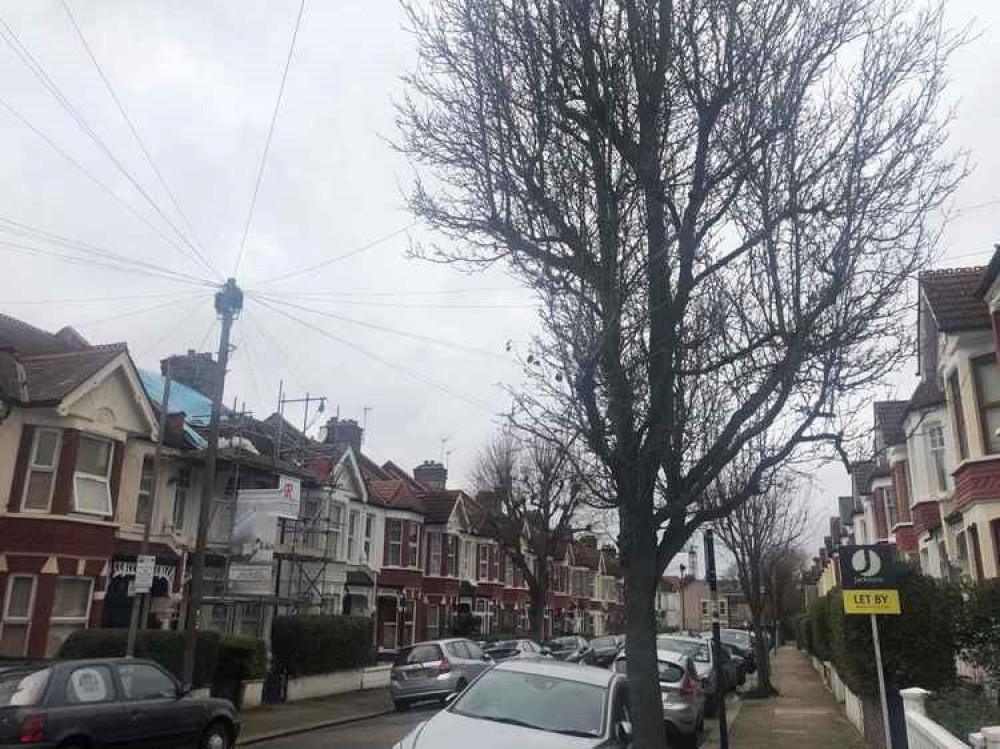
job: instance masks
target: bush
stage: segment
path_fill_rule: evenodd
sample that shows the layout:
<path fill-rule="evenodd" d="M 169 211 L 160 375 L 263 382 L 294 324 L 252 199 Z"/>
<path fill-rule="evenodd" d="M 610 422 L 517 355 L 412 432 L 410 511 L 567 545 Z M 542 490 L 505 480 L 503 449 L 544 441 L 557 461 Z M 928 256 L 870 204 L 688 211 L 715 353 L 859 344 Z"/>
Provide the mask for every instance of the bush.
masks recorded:
<path fill-rule="evenodd" d="M 369 664 L 372 653 L 372 620 L 366 617 L 311 615 L 277 617 L 272 624 L 272 652 L 275 664 L 293 676 L 316 674 L 358 668 Z"/>
<path fill-rule="evenodd" d="M 962 741 L 967 743 L 969 733 L 978 732 L 983 726 L 1000 725 L 1000 708 L 985 696 L 981 687 L 969 685 L 961 685 L 935 693 L 930 696 L 925 703 L 928 716 L 951 732 L 954 736 Z"/>
<path fill-rule="evenodd" d="M 957 623 L 957 643 L 963 657 L 972 664 L 985 670 L 994 681 L 1000 680 L 1000 579 L 992 579 L 965 587 L 965 601 Z"/>
<path fill-rule="evenodd" d="M 810 602 L 808 609 L 810 653 L 822 661 L 830 661 L 832 657 L 829 609 L 830 601 L 830 595 L 817 598 Z"/>
<path fill-rule="evenodd" d="M 126 629 L 96 629 L 76 630 L 63 644 L 57 656 L 62 659 L 119 657 L 125 655 L 128 633 Z M 136 657 L 152 660 L 181 680 L 183 670 L 184 632 L 169 630 L 140 630 L 137 634 L 135 653 Z M 214 632 L 198 631 L 197 636 L 193 681 L 193 686 L 197 688 L 211 684 L 218 660 L 220 635 Z"/>
<path fill-rule="evenodd" d="M 899 688 L 915 686 L 933 690 L 950 687 L 955 681 L 955 656 L 956 652 L 955 619 L 963 604 L 957 586 L 921 574 L 912 568 L 900 565 L 898 576 L 902 614 L 898 616 L 879 616 L 880 640 L 887 681 Z M 833 660 L 841 677 L 859 696 L 877 696 L 877 679 L 870 620 L 868 616 L 844 615 L 841 591 L 837 588 L 829 594 L 828 615 Z"/>
<path fill-rule="evenodd" d="M 804 612 L 795 616 L 793 623 L 796 642 L 798 649 L 807 652 L 811 652 L 809 614 Z"/>
<path fill-rule="evenodd" d="M 257 638 L 245 636 L 230 635 L 224 636 L 220 640 L 218 661 L 214 682 L 237 681 L 246 681 L 263 679 L 267 671 L 267 653 L 265 641 Z"/>

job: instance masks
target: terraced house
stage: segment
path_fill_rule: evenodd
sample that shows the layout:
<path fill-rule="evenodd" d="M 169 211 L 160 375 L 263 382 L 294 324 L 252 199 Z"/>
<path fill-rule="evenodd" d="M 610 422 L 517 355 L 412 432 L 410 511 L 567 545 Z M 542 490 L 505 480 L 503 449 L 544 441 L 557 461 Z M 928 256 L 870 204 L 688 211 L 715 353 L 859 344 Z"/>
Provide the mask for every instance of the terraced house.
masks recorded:
<path fill-rule="evenodd" d="M 447 486 L 447 469 L 430 460 L 408 472 L 392 462 L 379 464 L 363 452 L 363 430 L 354 420 L 329 419 L 317 440 L 304 434 L 277 413 L 261 421 L 241 410 L 223 409 L 216 476 L 204 476 L 211 391 L 218 366 L 211 354 L 191 351 L 164 359 L 158 371 L 137 368 L 125 344 L 93 346 L 69 327 L 53 334 L 0 314 L 0 656 L 52 656 L 72 630 L 93 626 L 127 627 L 133 599 L 129 595 L 144 528 L 149 523 L 150 551 L 156 558 L 154 581 L 144 616 L 147 628 L 179 628 L 188 617 L 189 557 L 193 550 L 205 482 L 211 481 L 205 605 L 193 615 L 201 628 L 268 638 L 273 617 L 282 614 L 343 614 L 369 618 L 378 647 L 391 651 L 421 639 L 470 630 L 486 635 L 529 633 L 528 591 L 523 574 L 483 530 L 488 501 Z M 544 625 L 547 636 L 567 632 L 597 635 L 620 628 L 623 599 L 621 573 L 614 550 L 588 537 L 566 540 L 555 559 L 531 561 L 552 566 Z M 155 441 L 161 419 L 167 420 L 160 472 L 154 472 Z M 167 370 L 172 378 L 169 403 L 164 403 Z"/>

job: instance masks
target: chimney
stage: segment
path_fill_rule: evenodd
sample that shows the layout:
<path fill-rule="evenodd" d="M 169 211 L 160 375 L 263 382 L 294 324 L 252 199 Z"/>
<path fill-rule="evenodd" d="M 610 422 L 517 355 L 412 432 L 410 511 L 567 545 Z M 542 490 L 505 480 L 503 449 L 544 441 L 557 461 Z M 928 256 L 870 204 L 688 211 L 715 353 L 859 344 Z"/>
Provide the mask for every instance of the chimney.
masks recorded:
<path fill-rule="evenodd" d="M 172 356 L 161 361 L 161 373 L 165 376 L 169 365 L 172 380 L 183 384 L 195 390 L 209 399 L 213 397 L 216 378 L 219 366 L 210 352 L 197 353 L 193 349 L 189 349 L 186 354 Z M 192 416 L 203 416 L 201 413 Z"/>
<path fill-rule="evenodd" d="M 446 486 L 448 472 L 444 465 L 435 461 L 425 461 L 420 465 L 413 469 L 413 477 L 420 483 L 427 487 L 429 490 L 436 491 L 444 490 Z"/>
<path fill-rule="evenodd" d="M 327 421 L 325 443 L 333 445 L 351 445 L 356 452 L 360 453 L 364 430 L 354 419 L 342 419 L 335 416 Z"/>

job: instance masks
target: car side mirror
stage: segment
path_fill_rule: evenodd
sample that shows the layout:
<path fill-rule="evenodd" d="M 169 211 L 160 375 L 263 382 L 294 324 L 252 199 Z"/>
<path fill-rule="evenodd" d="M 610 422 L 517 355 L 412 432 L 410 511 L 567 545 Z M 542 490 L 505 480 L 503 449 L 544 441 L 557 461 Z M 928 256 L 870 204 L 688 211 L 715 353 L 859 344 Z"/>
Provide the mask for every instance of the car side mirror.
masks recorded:
<path fill-rule="evenodd" d="M 484 653 L 481 659 L 484 662 L 488 663 L 492 663 L 493 661 L 492 657 L 488 654 Z"/>
<path fill-rule="evenodd" d="M 179 685 L 177 689 L 177 697 L 181 698 L 188 695 L 192 692 L 192 685 L 186 682 Z"/>
<path fill-rule="evenodd" d="M 616 735 L 615 738 L 624 745 L 628 745 L 632 742 L 633 730 L 632 723 L 629 721 L 622 721 L 618 723 L 617 722 L 615 731 Z"/>

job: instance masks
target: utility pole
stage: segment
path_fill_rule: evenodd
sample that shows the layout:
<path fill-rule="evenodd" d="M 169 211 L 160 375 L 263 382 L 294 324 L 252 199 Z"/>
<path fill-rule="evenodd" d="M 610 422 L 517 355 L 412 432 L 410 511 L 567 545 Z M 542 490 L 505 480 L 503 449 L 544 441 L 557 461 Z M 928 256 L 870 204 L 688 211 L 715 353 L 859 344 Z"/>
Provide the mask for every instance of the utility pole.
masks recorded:
<path fill-rule="evenodd" d="M 169 360 L 167 359 L 158 433 L 155 449 L 152 482 L 150 490 L 149 508 L 144 523 L 139 556 L 148 555 L 152 522 L 155 510 L 162 464 L 162 450 L 169 413 L 169 401 L 172 381 Z M 151 591 L 141 593 L 137 591 L 132 601 L 131 614 L 126 653 L 127 658 L 134 656 L 138 629 L 145 628 L 146 617 L 148 616 L 149 600 L 152 596 Z M 143 624 L 140 628 L 140 617 Z"/>
<path fill-rule="evenodd" d="M 726 714 L 726 688 L 725 675 L 720 656 L 722 651 L 721 636 L 721 625 L 719 614 L 718 585 L 714 549 L 714 531 L 709 527 L 704 533 L 706 576 L 709 586 L 712 611 L 712 634 L 713 668 L 715 676 L 716 694 L 711 697 L 716 700 L 719 729 L 719 741 L 721 749 L 728 749 L 729 745 L 728 729 Z"/>
<path fill-rule="evenodd" d="M 208 443 L 197 532 L 184 643 L 183 682 L 192 685 L 194 668 L 198 616 L 200 612 L 203 598 L 205 557 L 208 530 L 213 500 L 222 403 L 230 346 L 230 337 L 233 320 L 239 315 L 243 304 L 243 292 L 237 285 L 235 279 L 230 278 L 215 296 L 215 307 L 222 320 L 218 357 L 218 366 L 215 378 Z"/>

